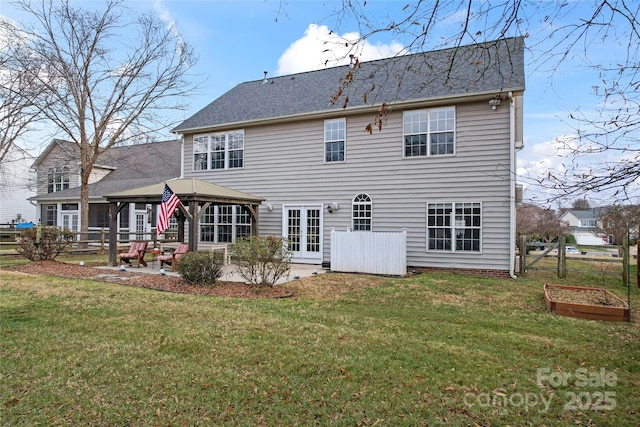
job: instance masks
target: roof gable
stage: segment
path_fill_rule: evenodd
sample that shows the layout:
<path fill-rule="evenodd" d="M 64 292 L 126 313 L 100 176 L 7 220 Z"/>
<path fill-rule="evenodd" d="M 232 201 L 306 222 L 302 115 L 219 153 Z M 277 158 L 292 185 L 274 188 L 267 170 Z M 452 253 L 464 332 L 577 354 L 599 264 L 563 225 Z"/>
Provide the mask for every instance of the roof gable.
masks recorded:
<path fill-rule="evenodd" d="M 353 80 L 344 96 L 349 98 L 347 110 L 378 105 L 384 102 L 406 102 L 486 93 L 524 90 L 524 43 L 522 38 L 511 38 L 486 43 L 421 53 L 362 63 L 353 70 Z M 331 97 L 338 90 L 341 80 L 349 72 L 350 66 L 341 66 L 314 71 L 242 83 L 234 87 L 176 127 L 173 131 L 184 133 L 202 128 L 318 113 L 344 110 L 344 99 L 332 104 Z"/>

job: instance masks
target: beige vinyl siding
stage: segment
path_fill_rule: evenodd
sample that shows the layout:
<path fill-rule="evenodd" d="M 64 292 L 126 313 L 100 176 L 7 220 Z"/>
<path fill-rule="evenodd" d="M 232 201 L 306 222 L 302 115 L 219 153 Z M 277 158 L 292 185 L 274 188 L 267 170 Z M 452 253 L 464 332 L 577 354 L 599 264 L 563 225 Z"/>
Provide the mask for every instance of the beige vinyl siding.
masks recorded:
<path fill-rule="evenodd" d="M 400 231 L 407 228 L 407 263 L 411 266 L 496 269 L 509 271 L 510 197 L 509 108 L 507 102 L 494 111 L 484 101 L 456 105 L 456 155 L 403 158 L 402 111 L 391 112 L 381 132 L 375 131 L 370 135 L 364 131 L 366 124 L 373 119 L 373 115 L 346 116 L 346 162 L 324 163 L 324 119 L 256 127 L 245 127 L 244 167 L 240 169 L 205 171 L 193 171 L 192 135 L 185 136 L 185 176 L 198 178 L 266 198 L 260 213 L 260 235 L 282 235 L 282 204 L 323 204 L 324 261 L 329 261 L 331 228 L 343 230 L 351 226 L 351 201 L 356 194 L 367 193 L 373 200 L 372 231 Z M 478 202 L 482 204 L 482 228 L 481 253 L 426 251 L 426 205 L 437 202 Z M 326 206 L 333 202 L 339 203 L 341 209 L 331 214 L 327 213 Z M 274 205 L 271 213 L 266 208 L 267 204 Z"/>
<path fill-rule="evenodd" d="M 69 188 L 72 188 L 80 186 L 80 172 L 77 159 L 57 145 L 55 145 L 48 154 L 46 158 L 37 167 L 37 194 L 47 194 L 48 173 L 49 169 L 53 169 L 65 167 L 69 168 Z"/>

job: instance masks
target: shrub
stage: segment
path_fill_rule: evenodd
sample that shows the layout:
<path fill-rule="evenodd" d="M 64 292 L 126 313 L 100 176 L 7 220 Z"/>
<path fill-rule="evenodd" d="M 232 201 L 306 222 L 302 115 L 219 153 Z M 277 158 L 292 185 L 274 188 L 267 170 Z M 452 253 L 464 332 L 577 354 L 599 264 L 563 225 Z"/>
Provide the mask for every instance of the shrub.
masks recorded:
<path fill-rule="evenodd" d="M 50 260 L 54 259 L 70 245 L 74 237 L 74 233 L 66 229 L 64 230 L 54 226 L 40 226 L 23 230 L 17 240 L 18 246 L 16 249 L 18 253 L 32 261 L 39 260 Z"/>
<path fill-rule="evenodd" d="M 238 272 L 248 283 L 256 285 L 267 285 L 271 286 L 275 285 L 278 280 L 289 273 L 292 253 L 284 239 L 271 236 L 266 237 L 250 236 L 251 237 L 240 239 L 230 247 L 231 253 L 238 268 Z"/>
<path fill-rule="evenodd" d="M 223 272 L 224 258 L 220 252 L 202 251 L 200 252 L 188 252 L 182 256 L 177 264 L 176 268 L 179 273 L 185 282 L 195 285 L 206 285 L 213 286 L 216 282 Z"/>

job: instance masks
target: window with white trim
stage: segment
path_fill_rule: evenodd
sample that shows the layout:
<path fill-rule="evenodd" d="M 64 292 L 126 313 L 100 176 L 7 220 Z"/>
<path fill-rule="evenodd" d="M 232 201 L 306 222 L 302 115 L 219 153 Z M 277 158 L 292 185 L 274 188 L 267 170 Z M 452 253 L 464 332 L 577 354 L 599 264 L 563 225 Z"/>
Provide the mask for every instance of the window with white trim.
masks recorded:
<path fill-rule="evenodd" d="M 580 220 L 580 227 L 588 227 L 593 228 L 597 226 L 597 221 L 594 219 L 582 219 L 584 220 Z"/>
<path fill-rule="evenodd" d="M 47 175 L 47 192 L 49 193 L 62 191 L 68 189 L 70 181 L 69 176 L 69 167 L 58 167 L 54 169 L 49 169 Z"/>
<path fill-rule="evenodd" d="M 203 170 L 228 169 L 239 168 L 243 168 L 244 152 L 244 130 L 234 130 L 236 131 L 223 132 L 204 135 L 195 135 L 193 138 L 193 154 L 194 162 L 193 167 L 194 171 Z"/>
<path fill-rule="evenodd" d="M 345 141 L 346 119 L 344 118 L 339 119 L 325 120 L 324 125 L 325 163 L 342 162 L 345 160 Z"/>
<path fill-rule="evenodd" d="M 239 205 L 210 205 L 201 216 L 200 225 L 200 242 L 223 243 L 228 243 L 235 242 L 237 239 L 251 235 L 251 217 L 247 208 Z"/>
<path fill-rule="evenodd" d="M 372 200 L 370 196 L 366 194 L 359 194 L 354 197 L 352 204 L 352 229 L 355 231 L 371 231 L 372 227 Z"/>
<path fill-rule="evenodd" d="M 427 250 L 440 251 L 454 251 L 481 252 L 481 230 L 482 208 L 481 203 L 427 203 Z"/>
<path fill-rule="evenodd" d="M 404 157 L 436 156 L 445 155 L 451 155 L 455 153 L 455 107 L 445 107 L 406 111 L 403 114 L 403 131 Z"/>

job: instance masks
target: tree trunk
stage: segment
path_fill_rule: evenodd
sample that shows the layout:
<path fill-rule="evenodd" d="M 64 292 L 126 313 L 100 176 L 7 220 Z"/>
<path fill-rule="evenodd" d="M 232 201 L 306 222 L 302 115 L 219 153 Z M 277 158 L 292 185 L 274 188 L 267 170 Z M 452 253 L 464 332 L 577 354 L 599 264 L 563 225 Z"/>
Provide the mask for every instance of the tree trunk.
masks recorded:
<path fill-rule="evenodd" d="M 85 242 L 89 237 L 88 231 L 89 225 L 89 179 L 91 171 L 91 167 L 87 167 L 84 163 L 84 156 L 81 155 L 83 164 L 81 166 L 81 183 L 80 210 L 81 214 L 80 221 L 80 241 L 79 248 L 87 248 L 88 244 Z"/>

